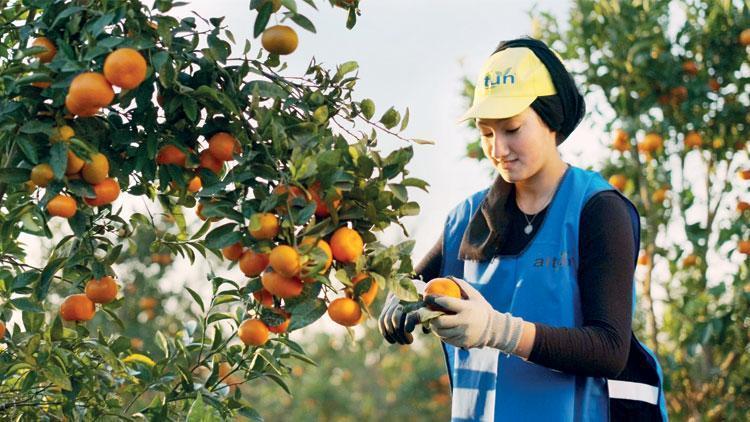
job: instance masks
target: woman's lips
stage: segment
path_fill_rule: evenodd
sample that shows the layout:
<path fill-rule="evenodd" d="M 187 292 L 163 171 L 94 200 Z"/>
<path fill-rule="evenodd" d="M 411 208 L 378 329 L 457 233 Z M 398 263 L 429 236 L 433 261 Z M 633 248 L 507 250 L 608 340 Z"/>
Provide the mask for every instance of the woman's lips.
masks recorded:
<path fill-rule="evenodd" d="M 501 161 L 501 165 L 503 168 L 507 168 L 511 167 L 514 163 L 518 161 L 517 159 L 513 160 L 503 160 Z"/>

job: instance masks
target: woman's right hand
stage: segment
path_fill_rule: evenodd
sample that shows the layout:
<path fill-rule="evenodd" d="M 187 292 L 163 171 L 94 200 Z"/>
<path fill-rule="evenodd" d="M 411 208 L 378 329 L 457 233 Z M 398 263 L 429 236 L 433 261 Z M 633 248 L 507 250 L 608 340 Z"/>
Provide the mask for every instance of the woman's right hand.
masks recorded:
<path fill-rule="evenodd" d="M 379 317 L 379 329 L 381 334 L 389 343 L 410 344 L 414 341 L 411 333 L 416 325 L 413 323 L 407 324 L 407 314 L 400 302 L 399 298 L 393 293 L 389 293 L 386 299 L 382 310 Z M 425 283 L 420 280 L 412 280 L 420 295 L 424 289 Z"/>

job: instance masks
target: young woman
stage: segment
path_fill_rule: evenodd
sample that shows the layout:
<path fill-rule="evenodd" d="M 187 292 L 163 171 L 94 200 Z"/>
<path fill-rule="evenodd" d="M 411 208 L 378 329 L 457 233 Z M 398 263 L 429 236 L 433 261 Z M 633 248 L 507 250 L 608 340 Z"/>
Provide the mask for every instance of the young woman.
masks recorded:
<path fill-rule="evenodd" d="M 477 81 L 473 103 L 463 119 L 474 118 L 481 133 L 484 152 L 500 174 L 489 188 L 469 196 L 449 213 L 441 239 L 415 269 L 424 281 L 439 277 L 452 277 L 462 290 L 463 299 L 428 296 L 425 301 L 446 309 L 447 313 L 428 322 L 432 331 L 441 338 L 452 386 L 452 421 L 546 421 L 667 420 L 660 368 L 655 356 L 633 336 L 631 323 L 634 307 L 634 273 L 639 247 L 640 224 L 636 207 L 596 173 L 571 166 L 562 160 L 557 148 L 577 126 L 585 112 L 584 100 L 558 56 L 541 41 L 526 38 L 503 42 L 484 65 Z M 379 318 L 381 332 L 389 343 L 410 344 L 414 327 L 424 312 L 405 313 L 397 297 L 390 295 Z"/>

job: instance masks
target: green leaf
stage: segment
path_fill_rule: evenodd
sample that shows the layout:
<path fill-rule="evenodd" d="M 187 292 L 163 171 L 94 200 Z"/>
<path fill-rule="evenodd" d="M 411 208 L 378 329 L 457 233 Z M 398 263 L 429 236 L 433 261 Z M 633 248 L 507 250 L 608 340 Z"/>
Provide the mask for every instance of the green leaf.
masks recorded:
<path fill-rule="evenodd" d="M 200 307 L 202 312 L 205 312 L 205 309 L 203 301 L 200 295 L 192 289 L 188 287 L 185 287 L 186 291 L 187 290 L 194 300 Z"/>
<path fill-rule="evenodd" d="M 253 35 L 255 39 L 264 31 L 273 12 L 273 5 L 271 1 L 269 1 L 262 5 L 259 10 L 258 15 L 256 18 L 254 26 L 254 33 Z"/>
<path fill-rule="evenodd" d="M 65 262 L 68 259 L 63 257 L 50 260 L 41 273 L 40 280 L 37 286 L 36 291 L 36 298 L 39 300 L 43 300 L 47 295 L 52 279 L 57 271 L 64 266 Z"/>
<path fill-rule="evenodd" d="M 292 307 L 288 307 L 289 312 L 292 314 L 290 324 L 287 330 L 290 332 L 309 325 L 318 320 L 322 315 L 326 313 L 327 309 L 325 302 L 319 298 L 315 298 L 315 299 L 302 302 Z"/>
<path fill-rule="evenodd" d="M 300 14 L 293 14 L 290 19 L 301 27 L 313 33 L 316 33 L 316 29 L 313 23 L 306 17 Z"/>
<path fill-rule="evenodd" d="M 349 61 L 344 63 L 339 66 L 335 75 L 333 79 L 334 82 L 338 82 L 343 79 L 345 75 L 359 68 L 357 61 Z"/>
<path fill-rule="evenodd" d="M 237 224 L 235 223 L 227 223 L 227 224 L 220 226 L 208 233 L 205 240 L 205 246 L 210 249 L 220 249 L 231 245 L 241 241 L 241 233 L 235 231 Z"/>
<path fill-rule="evenodd" d="M 227 319 L 232 319 L 235 317 L 231 314 L 227 313 L 218 312 L 210 315 L 207 321 L 208 324 Z"/>
<path fill-rule="evenodd" d="M 399 131 L 401 131 L 405 130 L 408 125 L 409 121 L 409 108 L 407 107 L 405 111 L 404 117 L 403 117 Z"/>
<path fill-rule="evenodd" d="M 365 99 L 361 101 L 360 106 L 362 112 L 365 118 L 369 120 L 374 116 L 375 112 L 375 105 L 372 99 Z"/>
<path fill-rule="evenodd" d="M 38 302 L 33 301 L 26 297 L 22 297 L 16 298 L 9 302 L 16 308 L 22 311 L 29 312 L 44 312 L 44 310 Z"/>
<path fill-rule="evenodd" d="M 23 183 L 30 179 L 30 170 L 22 168 L 2 168 L 0 171 L 0 183 L 12 184 Z"/>
<path fill-rule="evenodd" d="M 406 178 L 400 183 L 404 186 L 411 186 L 416 187 L 426 192 L 428 191 L 427 188 L 429 185 L 426 181 L 416 178 Z"/>
<path fill-rule="evenodd" d="M 164 352 L 165 356 L 165 357 L 169 357 L 169 352 L 168 343 L 166 338 L 164 334 L 160 330 L 156 332 L 156 343 L 159 348 Z"/>
<path fill-rule="evenodd" d="M 401 118 L 400 113 L 391 107 L 384 113 L 380 120 L 380 121 L 386 128 L 390 129 L 397 125 Z"/>
<path fill-rule="evenodd" d="M 275 374 L 271 374 L 269 373 L 264 375 L 272 380 L 282 388 L 285 392 L 291 396 L 292 395 L 290 390 L 288 386 L 284 380 L 279 376 Z"/>
<path fill-rule="evenodd" d="M 190 407 L 190 409 L 186 417 L 186 422 L 212 422 L 222 419 L 217 409 L 205 404 L 202 396 L 199 391 L 195 400 Z"/>
<path fill-rule="evenodd" d="M 415 202 L 407 202 L 407 203 L 400 207 L 399 209 L 400 213 L 404 216 L 415 216 L 419 214 L 420 210 L 419 204 Z"/>
<path fill-rule="evenodd" d="M 289 95 L 287 91 L 286 91 L 278 85 L 267 81 L 257 80 L 248 83 L 243 90 L 248 90 L 251 92 L 256 93 L 262 97 L 275 98 L 286 99 Z"/>

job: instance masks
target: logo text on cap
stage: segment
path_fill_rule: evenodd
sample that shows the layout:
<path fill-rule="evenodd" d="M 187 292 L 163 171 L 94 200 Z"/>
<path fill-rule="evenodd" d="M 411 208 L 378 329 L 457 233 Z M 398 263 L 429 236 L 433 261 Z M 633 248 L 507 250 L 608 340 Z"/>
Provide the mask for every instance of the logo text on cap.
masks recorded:
<path fill-rule="evenodd" d="M 500 85 L 515 84 L 515 75 L 511 72 L 512 70 L 511 68 L 507 68 L 503 73 L 497 71 L 493 73 L 489 73 L 485 75 L 484 81 L 484 85 L 486 89 L 491 89 L 495 87 Z"/>

